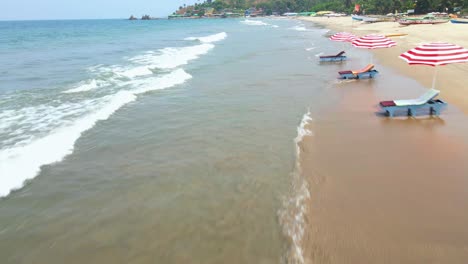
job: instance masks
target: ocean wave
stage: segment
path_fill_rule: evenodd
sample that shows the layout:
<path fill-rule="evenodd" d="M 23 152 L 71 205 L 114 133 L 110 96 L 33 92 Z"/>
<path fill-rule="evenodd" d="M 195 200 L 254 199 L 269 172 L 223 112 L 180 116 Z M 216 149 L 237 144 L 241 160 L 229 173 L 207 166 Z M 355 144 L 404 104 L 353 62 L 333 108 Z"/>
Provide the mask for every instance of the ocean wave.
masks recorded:
<path fill-rule="evenodd" d="M 226 32 L 222 32 L 220 33 L 211 35 L 203 37 L 189 37 L 184 39 L 187 40 L 197 40 L 203 43 L 210 43 L 217 42 L 223 40 L 227 37 L 227 33 Z"/>
<path fill-rule="evenodd" d="M 289 28 L 292 30 L 301 31 L 307 31 L 307 29 L 303 26 L 298 26 L 300 25 Z"/>
<path fill-rule="evenodd" d="M 194 60 L 207 53 L 216 46 L 207 42 L 215 42 L 223 39 L 228 35 L 223 32 L 221 33 L 205 37 L 202 37 L 204 42 L 208 43 L 191 46 L 176 48 L 170 47 L 161 49 L 157 51 L 150 51 L 143 54 L 127 59 L 131 63 L 125 66 L 119 65 L 112 65 L 110 66 L 98 65 L 87 68 L 89 72 L 96 75 L 93 79 L 82 81 L 77 84 L 72 88 L 64 91 L 61 93 L 74 93 L 85 92 L 110 85 L 117 87 L 127 84 L 128 81 L 137 78 L 152 75 L 159 69 L 170 70 L 189 63 L 190 61 Z"/>
<path fill-rule="evenodd" d="M 41 126 L 45 128 L 56 125 L 54 122 L 64 119 L 63 113 L 67 113 L 70 120 L 67 121 L 49 131 L 46 135 L 34 138 L 30 137 L 0 150 L 0 173 L 2 176 L 0 179 L 0 197 L 6 196 L 13 190 L 21 188 L 26 180 L 34 178 L 40 171 L 41 166 L 61 161 L 65 157 L 73 152 L 75 142 L 80 137 L 82 133 L 92 128 L 98 121 L 107 119 L 116 111 L 125 105 L 137 99 L 137 95 L 151 91 L 169 88 L 183 83 L 193 77 L 182 69 L 177 69 L 168 74 L 158 77 L 135 81 L 132 85 L 133 89 L 127 90 L 122 90 L 114 94 L 105 96 L 101 98 L 86 101 L 86 109 L 90 111 L 79 117 L 75 117 L 79 111 L 78 104 L 64 104 L 57 108 L 46 106 L 38 106 L 39 109 L 30 108 L 26 110 L 22 109 L 24 117 L 31 122 L 30 126 Z M 22 111 L 17 112 L 9 110 L 0 113 L 4 117 L 9 116 L 13 123 L 15 118 L 20 119 L 23 117 L 17 115 Z M 32 113 L 42 113 L 40 107 L 52 109 L 44 118 L 37 120 Z"/>
<path fill-rule="evenodd" d="M 268 26 L 271 25 L 262 21 L 256 20 L 251 20 L 247 19 L 240 22 L 247 25 L 256 26 Z"/>
<path fill-rule="evenodd" d="M 283 229 L 283 233 L 291 240 L 291 246 L 286 257 L 289 263 L 304 263 L 303 248 L 302 244 L 307 224 L 306 219 L 307 205 L 310 198 L 309 188 L 307 182 L 302 174 L 302 170 L 300 162 L 301 156 L 301 143 L 306 136 L 313 136 L 313 132 L 306 127 L 313 121 L 309 110 L 303 117 L 300 124 L 297 129 L 297 137 L 294 139 L 296 151 L 296 161 L 294 170 L 292 174 L 292 185 L 290 195 L 283 200 L 283 208 L 279 212 L 280 221 Z"/>
<path fill-rule="evenodd" d="M 90 79 L 90 80 L 80 82 L 75 88 L 69 89 L 63 92 L 64 93 L 75 93 L 89 91 L 105 85 L 107 84 L 103 81 L 94 79 Z"/>
<path fill-rule="evenodd" d="M 132 77 L 152 74 L 151 69 L 172 69 L 186 64 L 191 61 L 208 52 L 216 46 L 214 44 L 207 43 L 193 46 L 177 48 L 170 47 L 158 50 L 157 52 L 147 52 L 146 54 L 134 57 L 128 60 L 137 64 L 144 65 L 137 67 L 124 70 L 117 68 L 113 71 L 117 74 L 127 77 Z"/>

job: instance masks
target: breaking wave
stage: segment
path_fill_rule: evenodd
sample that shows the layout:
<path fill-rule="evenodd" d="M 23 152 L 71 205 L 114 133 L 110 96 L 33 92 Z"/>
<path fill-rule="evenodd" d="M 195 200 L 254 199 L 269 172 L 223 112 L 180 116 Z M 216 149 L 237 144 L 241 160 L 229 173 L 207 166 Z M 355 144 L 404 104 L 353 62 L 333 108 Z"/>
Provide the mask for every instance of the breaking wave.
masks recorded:
<path fill-rule="evenodd" d="M 227 36 L 226 32 L 222 32 L 220 33 L 211 35 L 204 37 L 189 37 L 184 40 L 197 40 L 203 43 L 211 43 L 220 41 L 226 38 Z"/>
<path fill-rule="evenodd" d="M 247 19 L 242 21 L 241 22 L 241 23 L 252 26 L 269 26 L 271 25 L 262 21 L 256 20 L 251 20 Z"/>
<path fill-rule="evenodd" d="M 87 69 L 93 78 L 81 81 L 75 85 L 52 98 L 46 97 L 35 100 L 36 104 L 18 105 L 13 105 L 0 111 L 0 135 L 3 140 L 0 144 L 0 197 L 6 196 L 13 190 L 21 188 L 26 180 L 32 179 L 40 172 L 41 166 L 61 161 L 65 157 L 73 152 L 75 142 L 80 137 L 82 133 L 92 128 L 98 121 L 107 119 L 116 111 L 136 99 L 138 95 L 151 91 L 169 88 L 183 83 L 193 77 L 179 67 L 187 64 L 205 54 L 216 46 L 211 43 L 223 40 L 228 36 L 224 31 L 218 34 L 195 38 L 202 44 L 184 47 L 168 47 L 129 58 L 125 65 L 96 65 Z M 86 96 L 73 96 L 69 94 L 86 92 Z"/>
<path fill-rule="evenodd" d="M 129 63 L 124 66 L 120 65 L 115 65 L 109 66 L 99 65 L 88 68 L 88 72 L 99 74 L 95 78 L 80 82 L 74 87 L 63 92 L 64 93 L 74 93 L 85 92 L 110 85 L 121 85 L 123 81 L 127 81 L 134 78 L 152 75 L 159 70 L 170 70 L 185 65 L 194 60 L 207 53 L 216 46 L 212 43 L 221 41 L 227 37 L 227 33 L 223 32 L 203 37 L 189 37 L 184 40 L 199 40 L 201 44 L 192 46 L 180 47 L 169 47 L 153 51 L 149 51 L 143 54 L 128 59 Z"/>
<path fill-rule="evenodd" d="M 0 150 L 1 175 L 0 184 L 0 197 L 6 196 L 13 190 L 21 188 L 26 180 L 32 179 L 39 173 L 41 166 L 62 161 L 64 157 L 73 152 L 75 141 L 80 137 L 82 133 L 92 128 L 98 121 L 107 119 L 117 110 L 136 99 L 137 95 L 151 91 L 169 88 L 183 83 L 193 77 L 182 69 L 178 69 L 168 74 L 158 77 L 135 81 L 131 90 L 122 90 L 114 94 L 95 99 L 91 99 L 78 104 L 65 104 L 58 107 L 48 106 L 39 106 L 35 108 L 4 112 L 0 113 L 1 118 L 5 118 L 5 122 L 13 122 L 18 121 L 17 116 L 26 118 L 29 126 L 43 128 L 56 125 L 55 123 L 66 116 L 72 119 L 47 132 L 46 136 L 23 138 L 11 146 Z M 48 109 L 47 115 L 43 115 L 42 109 Z M 84 113 L 81 117 L 74 116 Z"/>
<path fill-rule="evenodd" d="M 299 31 L 307 31 L 307 29 L 303 26 L 298 26 L 300 25 L 289 28 L 292 30 Z"/>
<path fill-rule="evenodd" d="M 313 121 L 309 111 L 303 117 L 300 124 L 297 129 L 297 137 L 294 139 L 296 151 L 296 161 L 294 170 L 292 173 L 292 183 L 290 195 L 283 200 L 283 209 L 279 211 L 279 219 L 283 229 L 283 232 L 290 241 L 291 245 L 286 255 L 287 263 L 304 263 L 303 248 L 303 239 L 307 225 L 305 216 L 307 211 L 307 204 L 310 198 L 308 184 L 303 175 L 300 162 L 301 158 L 301 144 L 305 136 L 313 136 L 313 132 L 306 127 Z"/>

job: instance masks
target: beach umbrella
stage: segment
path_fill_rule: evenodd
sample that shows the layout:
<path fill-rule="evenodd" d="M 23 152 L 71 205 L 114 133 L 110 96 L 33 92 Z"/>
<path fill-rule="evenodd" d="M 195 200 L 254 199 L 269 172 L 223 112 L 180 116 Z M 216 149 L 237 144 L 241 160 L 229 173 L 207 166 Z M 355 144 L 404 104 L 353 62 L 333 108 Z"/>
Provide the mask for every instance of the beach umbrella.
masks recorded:
<path fill-rule="evenodd" d="M 354 47 L 368 49 L 387 48 L 391 47 L 396 46 L 396 42 L 382 35 L 371 34 L 356 38 L 351 42 Z M 371 57 L 371 61 L 372 63 L 373 56 L 372 54 Z"/>
<path fill-rule="evenodd" d="M 331 36 L 329 39 L 333 41 L 346 42 L 350 42 L 356 38 L 356 36 L 354 34 L 346 32 L 340 32 Z"/>
<path fill-rule="evenodd" d="M 437 43 L 430 43 L 421 45 L 414 48 L 400 55 L 399 57 L 404 60 L 411 65 L 426 65 L 435 67 L 433 77 L 432 88 L 434 88 L 437 74 L 437 66 L 446 65 L 452 63 L 459 63 L 468 62 L 468 50 L 460 46 L 448 43 Z"/>
<path fill-rule="evenodd" d="M 396 46 L 396 42 L 382 35 L 370 34 L 371 35 L 366 35 L 361 37 L 355 38 L 352 42 L 353 47 L 369 49 L 386 48 Z"/>
<path fill-rule="evenodd" d="M 333 41 L 343 42 L 342 48 L 344 49 L 345 47 L 344 42 L 350 42 L 356 38 L 356 37 L 354 34 L 346 32 L 338 32 L 331 36 L 329 39 Z"/>

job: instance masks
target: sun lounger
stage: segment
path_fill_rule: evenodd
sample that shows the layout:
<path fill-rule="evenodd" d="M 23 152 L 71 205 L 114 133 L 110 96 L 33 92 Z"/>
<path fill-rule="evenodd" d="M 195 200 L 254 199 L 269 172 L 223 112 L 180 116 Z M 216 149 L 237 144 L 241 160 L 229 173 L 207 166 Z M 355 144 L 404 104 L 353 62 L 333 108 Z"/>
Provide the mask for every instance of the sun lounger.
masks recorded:
<path fill-rule="evenodd" d="M 344 55 L 345 51 L 342 51 L 336 55 L 320 56 L 320 62 L 328 62 L 343 61 L 347 59 L 348 58 Z"/>
<path fill-rule="evenodd" d="M 431 89 L 417 99 L 401 100 L 387 101 L 383 101 L 379 103 L 380 107 L 389 115 L 387 116 L 393 117 L 395 111 L 403 109 L 406 110 L 409 116 L 413 116 L 418 108 L 429 107 L 429 114 L 431 115 L 436 114 L 434 115 L 439 115 L 441 110 L 447 106 L 447 103 L 439 99 L 433 99 L 441 92 L 435 89 Z"/>
<path fill-rule="evenodd" d="M 378 72 L 378 71 L 374 69 L 374 65 L 373 64 L 369 64 L 364 68 L 360 70 L 356 71 L 350 71 L 352 70 L 344 71 L 340 71 L 339 73 L 341 78 L 344 79 L 356 79 L 369 78 L 373 78 Z"/>

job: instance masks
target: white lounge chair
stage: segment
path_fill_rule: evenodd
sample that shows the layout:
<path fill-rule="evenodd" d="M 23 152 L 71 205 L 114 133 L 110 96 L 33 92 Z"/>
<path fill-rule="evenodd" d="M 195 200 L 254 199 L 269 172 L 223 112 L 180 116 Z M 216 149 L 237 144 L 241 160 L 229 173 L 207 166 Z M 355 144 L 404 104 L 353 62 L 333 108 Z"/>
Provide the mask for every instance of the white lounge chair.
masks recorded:
<path fill-rule="evenodd" d="M 379 104 L 382 109 L 385 110 L 389 117 L 393 117 L 395 111 L 401 109 L 406 109 L 409 116 L 413 116 L 416 110 L 423 107 L 429 106 L 429 110 L 430 110 L 429 114 L 432 115 L 432 114 L 439 115 L 442 108 L 446 107 L 447 103 L 439 99 L 433 99 L 439 95 L 440 91 L 433 89 L 431 89 L 425 93 L 417 99 L 399 100 L 387 101 L 381 101 Z"/>

